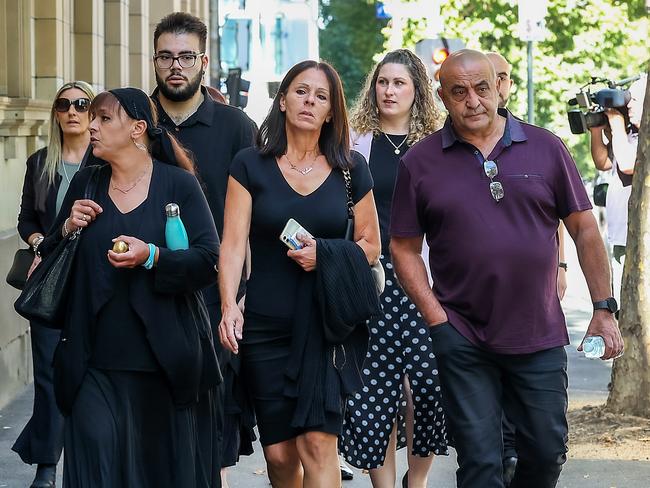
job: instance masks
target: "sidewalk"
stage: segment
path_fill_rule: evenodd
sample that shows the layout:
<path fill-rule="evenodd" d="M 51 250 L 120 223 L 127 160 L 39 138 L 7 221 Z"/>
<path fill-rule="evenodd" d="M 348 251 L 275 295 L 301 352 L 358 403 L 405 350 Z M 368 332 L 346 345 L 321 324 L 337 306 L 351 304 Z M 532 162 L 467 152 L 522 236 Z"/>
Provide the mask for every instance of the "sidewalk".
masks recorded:
<path fill-rule="evenodd" d="M 584 280 L 579 270 L 573 246 L 567 246 L 567 259 L 569 263 L 569 285 L 567 295 L 563 301 L 571 343 L 567 348 L 569 363 L 569 396 L 571 405 L 598 404 L 604 402 L 607 396 L 607 385 L 610 379 L 611 363 L 586 359 L 575 350 L 581 340 L 591 315 L 591 304 Z M 648 488 L 650 484 L 650 462 L 638 461 L 588 460 L 571 458 L 569 452 L 569 459 L 564 468 L 557 487 L 564 488 Z M 0 487 L 27 488 L 32 479 L 34 468 L 24 465 L 10 447 L 31 413 L 32 387 L 27 387 L 23 393 L 7 407 L 0 411 Z M 255 455 L 244 457 L 236 467 L 231 469 L 229 474 L 230 488 L 269 488 L 261 448 L 257 444 Z M 452 450 L 450 457 L 439 457 L 434 461 L 428 486 L 432 488 L 455 488 L 455 457 Z M 342 483 L 344 488 L 370 487 L 369 477 L 356 470 L 354 480 Z M 406 470 L 404 451 L 398 452 L 398 471 L 400 478 Z M 62 486 L 59 473 L 58 487 Z"/>

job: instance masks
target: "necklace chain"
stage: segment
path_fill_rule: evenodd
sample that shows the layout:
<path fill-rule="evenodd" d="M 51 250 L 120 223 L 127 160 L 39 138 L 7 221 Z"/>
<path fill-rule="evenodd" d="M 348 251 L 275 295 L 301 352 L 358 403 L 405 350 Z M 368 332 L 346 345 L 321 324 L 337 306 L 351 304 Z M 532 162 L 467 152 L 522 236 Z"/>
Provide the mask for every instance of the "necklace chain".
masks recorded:
<path fill-rule="evenodd" d="M 149 170 L 149 166 L 148 166 L 141 175 L 137 178 L 133 184 L 127 188 L 126 189 L 122 188 L 121 188 L 114 183 L 112 176 L 111 177 L 111 186 L 113 190 L 116 190 L 122 193 L 122 194 L 126 194 L 136 187 L 144 177 L 144 176 L 148 174 Z"/>
<path fill-rule="evenodd" d="M 61 165 L 65 178 L 68 183 L 69 186 L 70 184 L 71 180 L 67 173 L 65 166 L 65 162 L 61 161 Z"/>
<path fill-rule="evenodd" d="M 408 134 L 405 135 L 403 140 L 402 141 L 399 145 L 395 145 L 388 135 L 384 132 L 385 137 L 394 148 L 394 153 L 397 155 L 401 153 L 400 149 L 402 145 L 404 145 L 408 137 Z"/>
<path fill-rule="evenodd" d="M 315 158 L 312 162 L 312 166 L 306 166 L 301 168 L 296 165 L 288 158 L 287 154 L 284 155 L 291 169 L 299 173 L 304 176 L 308 174 L 313 170 L 314 166 Z"/>

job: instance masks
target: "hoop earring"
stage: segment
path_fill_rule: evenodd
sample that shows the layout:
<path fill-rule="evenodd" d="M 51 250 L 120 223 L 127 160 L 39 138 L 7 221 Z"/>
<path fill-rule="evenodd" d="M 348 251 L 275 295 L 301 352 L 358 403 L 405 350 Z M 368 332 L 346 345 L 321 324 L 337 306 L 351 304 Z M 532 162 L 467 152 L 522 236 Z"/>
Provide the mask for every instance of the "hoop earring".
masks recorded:
<path fill-rule="evenodd" d="M 147 146 L 141 143 L 138 143 L 133 137 L 132 140 L 135 146 L 139 149 L 143 151 L 148 153 L 148 149 Z"/>

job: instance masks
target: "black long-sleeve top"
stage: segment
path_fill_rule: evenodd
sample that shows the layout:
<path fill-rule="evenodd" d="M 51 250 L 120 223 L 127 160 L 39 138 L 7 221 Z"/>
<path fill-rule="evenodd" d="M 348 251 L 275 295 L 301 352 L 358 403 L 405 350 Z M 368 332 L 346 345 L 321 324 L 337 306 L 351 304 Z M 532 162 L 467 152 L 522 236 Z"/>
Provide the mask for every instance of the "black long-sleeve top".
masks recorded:
<path fill-rule="evenodd" d="M 56 203 L 57 193 L 61 183 L 61 175 L 57 173 L 52 184 L 48 182 L 47 176 L 43 174 L 43 169 L 47 155 L 47 148 L 43 148 L 30 155 L 26 162 L 26 168 L 17 227 L 20 237 L 28 244 L 28 237 L 36 233 L 46 235 L 55 219 L 56 213 Z M 89 147 L 81 163 L 81 168 L 92 165 L 104 163 L 102 161 L 94 157 Z"/>
<path fill-rule="evenodd" d="M 208 205 L 195 177 L 179 168 L 155 161 L 148 196 L 144 203 L 141 225 L 135 237 L 147 243 L 154 243 L 159 249 L 159 259 L 152 271 L 141 267 L 133 268 L 128 276 L 130 288 L 129 304 L 144 325 L 145 334 L 154 355 L 169 383 L 172 396 L 179 406 L 196 401 L 199 392 L 221 381 L 212 338 L 200 290 L 216 281 L 215 265 L 218 259 L 219 240 Z M 112 243 L 106 242 L 101 231 L 101 213 L 96 220 L 82 231 L 69 287 L 62 339 L 55 354 L 55 391 L 58 404 L 64 414 L 70 411 L 93 351 L 92 328 L 104 306 L 114 294 L 115 273 L 105 254 Z M 75 200 L 83 198 L 85 189 L 92 171 L 86 168 L 75 175 L 50 234 L 40 246 L 41 253 L 45 258 L 62 239 L 61 228 Z M 165 243 L 165 205 L 171 202 L 178 203 L 190 243 L 189 249 L 177 251 L 167 249 Z M 95 201 L 104 207 L 108 204 L 108 188 L 112 169 L 107 165 L 100 170 Z"/>

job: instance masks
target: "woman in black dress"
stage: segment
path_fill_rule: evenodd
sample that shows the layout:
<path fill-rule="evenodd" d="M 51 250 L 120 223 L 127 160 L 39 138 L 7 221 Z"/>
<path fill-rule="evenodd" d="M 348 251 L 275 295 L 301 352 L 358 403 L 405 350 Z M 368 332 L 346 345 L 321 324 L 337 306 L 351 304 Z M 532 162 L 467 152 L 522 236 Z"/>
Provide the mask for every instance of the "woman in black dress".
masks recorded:
<path fill-rule="evenodd" d="M 89 142 L 90 138 L 88 127 L 90 122 L 88 112 L 94 93 L 92 87 L 83 81 L 65 83 L 57 92 L 51 109 L 48 142 L 47 146 L 37 151 L 28 158 L 18 221 L 18 231 L 22 239 L 31 246 L 35 253 L 58 213 L 72 178 L 80 168 L 93 163 Z M 37 464 L 36 476 L 30 488 L 49 488 L 55 486 L 56 468 L 63 446 L 63 419 L 56 405 L 52 383 L 52 362 L 54 351 L 59 339 L 60 332 L 35 321 L 30 321 L 30 330 L 34 375 L 34 400 L 32 416 L 12 448 L 26 464 Z M 36 254 L 30 272 L 40 263 L 40 257 Z"/>
<path fill-rule="evenodd" d="M 83 170 L 74 177 L 50 236 L 40 246 L 45 257 L 59 241 L 82 229 L 69 287 L 64 326 L 54 360 L 54 383 L 57 402 L 66 419 L 64 441 L 64 487 L 74 488 L 154 487 L 220 487 L 219 459 L 213 435 L 218 403 L 214 395 L 220 376 L 203 299 L 199 290 L 216 280 L 215 266 L 218 255 L 218 239 L 211 214 L 187 155 L 166 132 L 157 127 L 155 110 L 147 94 L 136 88 L 123 88 L 100 94 L 91 105 L 90 132 L 94 155 L 109 162 L 100 168 Z M 180 206 L 189 241 L 188 249 L 172 250 L 165 243 L 166 204 L 175 203 Z M 84 190 L 91 177 L 98 183 L 94 200 L 84 199 Z M 113 247 L 118 240 L 127 244 L 127 252 L 114 252 Z"/>
<path fill-rule="evenodd" d="M 313 296 L 304 293 L 304 283 L 316 273 L 317 242 L 305 235 L 300 236 L 302 249 L 288 251 L 279 237 L 288 219 L 293 218 L 315 237 L 326 239 L 342 239 L 345 234 L 347 218 L 345 181 L 341 169 L 350 168 L 355 216 L 354 239 L 370 264 L 379 257 L 379 231 L 370 174 L 360 155 L 350 152 L 348 126 L 341 83 L 337 73 L 326 63 L 304 61 L 291 68 L 283 80 L 269 114 L 260 129 L 256 148 L 242 150 L 233 161 L 226 199 L 224 235 L 220 259 L 220 284 L 223 318 L 219 327 L 222 344 L 234 352 L 241 352 L 242 375 L 252 399 L 271 483 L 276 488 L 320 487 L 333 488 L 341 485 L 337 451 L 337 437 L 340 433 L 344 400 L 350 392 L 349 385 L 335 369 L 333 362 L 334 348 L 325 342 L 321 325 L 298 320 L 300 308 L 314 306 Z M 236 293 L 245 255 L 247 239 L 250 239 L 252 260 L 243 317 L 236 303 Z M 296 342 L 306 331 L 316 346 L 316 355 L 305 358 L 296 358 Z M 297 380 L 292 373 L 295 363 L 317 367 L 314 384 L 301 383 L 306 371 L 299 368 Z M 351 354 L 347 348 L 347 358 L 338 358 L 342 364 L 352 364 Z M 309 395 L 302 388 L 311 387 Z"/>
<path fill-rule="evenodd" d="M 432 90 L 425 66 L 416 55 L 403 48 L 387 54 L 370 74 L 351 117 L 353 147 L 367 158 L 375 184 L 374 195 L 380 222 L 382 250 L 381 261 L 386 271 L 386 288 L 381 298 L 384 314 L 370 322 L 370 346 L 364 366 L 364 388 L 348 401 L 341 443 L 341 451 L 352 465 L 369 470 L 374 488 L 394 487 L 396 476 L 395 450 L 408 446 L 408 475 L 403 478 L 403 487 L 425 488 L 433 454 L 447 454 L 446 432 L 437 370 L 428 330 L 420 315 L 396 281 L 389 253 L 389 232 L 391 204 L 399 160 L 409 147 L 435 130 L 440 125 L 440 114 L 434 102 Z"/>

